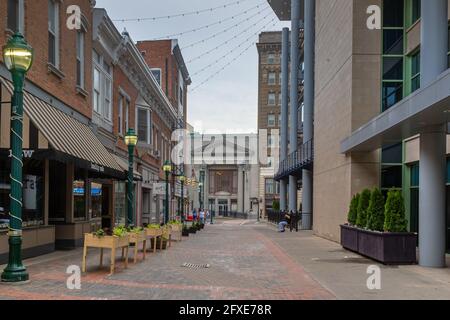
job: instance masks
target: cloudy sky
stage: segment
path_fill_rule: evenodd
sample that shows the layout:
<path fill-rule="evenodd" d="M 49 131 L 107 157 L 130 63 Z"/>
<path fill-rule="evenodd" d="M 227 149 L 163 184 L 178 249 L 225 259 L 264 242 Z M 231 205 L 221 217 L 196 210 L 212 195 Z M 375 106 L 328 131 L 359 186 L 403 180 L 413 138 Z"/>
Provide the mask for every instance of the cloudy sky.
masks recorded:
<path fill-rule="evenodd" d="M 280 23 L 265 0 L 240 0 L 240 4 L 233 4 L 239 0 L 97 0 L 97 7 L 106 9 L 112 20 L 158 17 L 186 13 L 231 4 L 227 7 L 207 12 L 177 18 L 140 21 L 114 21 L 119 31 L 127 29 L 134 41 L 150 39 L 164 38 L 169 35 L 177 34 L 217 23 L 207 28 L 172 37 L 178 39 L 186 62 L 201 56 L 201 58 L 187 64 L 193 82 L 189 90 L 195 89 L 188 96 L 188 120 L 199 132 L 224 132 L 245 133 L 256 132 L 257 124 L 257 92 L 258 58 L 256 46 L 251 44 L 257 41 L 259 31 L 280 30 L 286 24 Z M 206 40 L 192 47 L 188 47 L 191 43 Z M 215 74 L 224 67 L 220 74 Z"/>

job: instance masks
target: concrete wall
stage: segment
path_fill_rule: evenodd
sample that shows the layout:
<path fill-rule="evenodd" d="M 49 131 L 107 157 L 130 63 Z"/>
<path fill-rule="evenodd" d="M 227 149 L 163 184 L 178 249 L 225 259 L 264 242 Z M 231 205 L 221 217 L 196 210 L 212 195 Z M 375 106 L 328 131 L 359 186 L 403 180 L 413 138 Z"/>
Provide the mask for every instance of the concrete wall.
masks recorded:
<path fill-rule="evenodd" d="M 381 31 L 368 30 L 366 26 L 366 10 L 369 5 L 381 4 L 381 0 L 316 0 L 316 27 L 315 106 L 315 153 L 314 176 L 314 230 L 316 234 L 338 242 L 340 238 L 339 225 L 346 222 L 348 207 L 352 195 L 366 187 L 379 186 L 379 153 L 344 155 L 340 153 L 340 142 L 352 132 L 380 112 L 381 56 Z"/>

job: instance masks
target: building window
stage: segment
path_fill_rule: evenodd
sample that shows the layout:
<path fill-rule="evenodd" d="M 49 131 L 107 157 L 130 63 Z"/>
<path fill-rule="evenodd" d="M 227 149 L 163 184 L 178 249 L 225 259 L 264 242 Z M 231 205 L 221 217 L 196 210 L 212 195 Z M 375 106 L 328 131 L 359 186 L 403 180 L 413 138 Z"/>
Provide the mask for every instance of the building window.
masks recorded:
<path fill-rule="evenodd" d="M 411 24 L 413 24 L 421 18 L 421 0 L 412 0 L 412 15 Z"/>
<path fill-rule="evenodd" d="M 162 78 L 161 69 L 159 68 L 152 68 L 151 71 L 154 77 L 159 85 L 160 87 L 161 85 L 161 76 Z"/>
<path fill-rule="evenodd" d="M 118 114 L 118 133 L 121 135 L 123 135 L 123 117 L 124 107 L 123 105 L 124 101 L 124 97 L 121 95 L 119 95 L 119 99 Z"/>
<path fill-rule="evenodd" d="M 411 92 L 413 92 L 420 88 L 420 51 L 416 53 L 411 57 Z"/>
<path fill-rule="evenodd" d="M 14 32 L 18 31 L 19 32 L 24 33 L 24 0 L 8 0 L 7 5 L 7 28 L 12 31 Z"/>
<path fill-rule="evenodd" d="M 268 96 L 268 105 L 271 106 L 275 106 L 276 104 L 276 97 L 275 93 L 269 93 Z"/>
<path fill-rule="evenodd" d="M 127 133 L 129 129 L 129 113 L 130 101 L 127 99 L 125 103 L 125 129 Z"/>
<path fill-rule="evenodd" d="M 151 136 L 150 134 L 151 130 L 150 113 L 150 109 L 138 108 L 137 118 L 138 128 L 138 137 L 139 141 L 146 144 L 150 144 L 151 142 Z"/>
<path fill-rule="evenodd" d="M 59 68 L 60 59 L 59 58 L 59 2 L 56 0 L 49 0 L 48 3 L 48 62 L 54 66 L 54 67 Z"/>
<path fill-rule="evenodd" d="M 278 98 L 278 105 L 281 106 L 282 104 L 282 93 L 279 93 Z"/>
<path fill-rule="evenodd" d="M 94 68 L 94 76 L 93 95 L 93 99 L 94 111 L 98 113 L 100 113 L 100 81 L 101 83 L 100 76 L 100 71 L 96 68 Z"/>
<path fill-rule="evenodd" d="M 85 48 L 85 31 L 86 30 L 82 29 L 81 30 L 77 32 L 76 46 L 77 54 L 76 59 L 77 63 L 76 68 L 77 82 L 77 86 L 84 89 L 85 85 L 84 86 L 85 78 L 85 56 L 84 52 Z"/>
<path fill-rule="evenodd" d="M 112 82 L 110 78 L 106 76 L 104 79 L 104 116 L 105 116 L 107 120 L 111 121 L 112 119 L 112 110 L 111 106 L 112 92 Z"/>
<path fill-rule="evenodd" d="M 113 121 L 112 120 L 112 69 L 110 65 L 105 61 L 103 57 L 94 50 L 93 56 L 94 72 L 93 99 L 94 111 L 100 115 L 109 122 Z"/>
<path fill-rule="evenodd" d="M 272 72 L 269 72 L 268 75 L 268 84 L 271 85 L 276 85 L 276 73 Z"/>
<path fill-rule="evenodd" d="M 180 87 L 179 100 L 180 105 L 183 106 L 184 104 L 184 96 L 183 89 L 184 88 Z"/>
<path fill-rule="evenodd" d="M 404 66 L 404 0 L 383 0 L 383 57 L 382 68 L 383 66 L 382 100 L 382 111 L 385 111 L 403 99 L 404 93 L 404 77 L 403 79 Z"/>
<path fill-rule="evenodd" d="M 275 127 L 276 125 L 276 116 L 272 114 L 271 114 L 269 115 L 268 116 L 268 124 L 267 122 L 268 127 Z"/>
<path fill-rule="evenodd" d="M 275 64 L 275 54 L 271 53 L 269 53 L 267 57 L 267 63 L 270 64 Z"/>
<path fill-rule="evenodd" d="M 126 184 L 127 183 L 118 181 L 114 183 L 114 191 L 115 195 L 114 197 L 115 225 L 125 225 L 126 221 L 125 216 L 126 218 Z"/>
<path fill-rule="evenodd" d="M 265 193 L 268 194 L 274 194 L 275 190 L 274 185 L 275 184 L 274 179 L 266 179 L 265 182 Z"/>

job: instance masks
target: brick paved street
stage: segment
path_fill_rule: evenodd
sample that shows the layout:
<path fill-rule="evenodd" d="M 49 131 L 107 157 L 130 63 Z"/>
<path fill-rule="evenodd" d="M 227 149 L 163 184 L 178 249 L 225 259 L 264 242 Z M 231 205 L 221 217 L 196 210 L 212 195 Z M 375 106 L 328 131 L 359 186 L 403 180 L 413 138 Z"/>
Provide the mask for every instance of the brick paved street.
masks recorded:
<path fill-rule="evenodd" d="M 340 249 L 340 245 L 313 236 L 308 232 L 278 234 L 274 226 L 252 221 L 234 220 L 223 220 L 188 238 L 180 243 L 176 243 L 167 251 L 148 254 L 145 262 L 139 261 L 135 266 L 130 262 L 129 268 L 125 270 L 117 255 L 117 273 L 108 277 L 108 266 L 100 270 L 98 266 L 99 256 L 95 249 L 90 250 L 88 257 L 88 272 L 82 275 L 82 290 L 68 290 L 66 285 L 68 265 L 81 265 L 81 250 L 59 252 L 26 261 L 32 283 L 20 286 L 0 286 L 0 299 L 191 299 L 322 299 L 437 298 L 450 299 L 449 278 L 450 269 L 430 270 L 414 266 L 395 268 L 382 267 L 383 291 L 371 292 L 366 288 L 367 266 L 374 263 Z M 209 264 L 209 269 L 191 269 L 182 267 L 182 263 Z M 105 261 L 109 261 L 109 255 L 105 254 Z M 407 296 L 403 289 L 408 288 Z"/>

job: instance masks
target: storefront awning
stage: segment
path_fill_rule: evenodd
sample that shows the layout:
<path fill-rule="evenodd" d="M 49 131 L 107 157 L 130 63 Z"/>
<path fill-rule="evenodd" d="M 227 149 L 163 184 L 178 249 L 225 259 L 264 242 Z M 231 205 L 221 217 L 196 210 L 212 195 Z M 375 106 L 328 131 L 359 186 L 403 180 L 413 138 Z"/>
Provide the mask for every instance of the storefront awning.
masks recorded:
<path fill-rule="evenodd" d="M 128 172 L 128 165 L 127 161 L 120 157 L 121 156 L 115 155 L 113 153 L 113 157 L 114 157 L 116 161 L 123 170 L 123 171 Z M 134 180 L 138 181 L 142 181 L 142 176 L 138 171 L 134 169 L 133 172 Z"/>
<path fill-rule="evenodd" d="M 25 114 L 48 142 L 49 146 L 55 151 L 54 155 L 57 159 L 62 161 L 70 159 L 78 166 L 102 174 L 124 177 L 123 170 L 110 153 L 103 145 L 88 126 L 82 123 L 31 94 L 31 93 L 24 91 L 24 110 Z M 0 82 L 8 91 L 12 96 L 13 92 L 13 86 L 11 82 L 5 79 L 0 77 Z"/>

